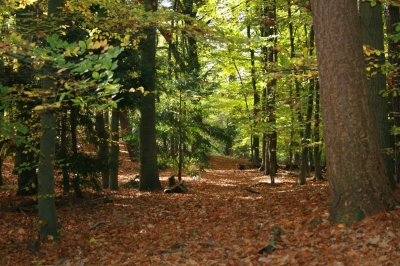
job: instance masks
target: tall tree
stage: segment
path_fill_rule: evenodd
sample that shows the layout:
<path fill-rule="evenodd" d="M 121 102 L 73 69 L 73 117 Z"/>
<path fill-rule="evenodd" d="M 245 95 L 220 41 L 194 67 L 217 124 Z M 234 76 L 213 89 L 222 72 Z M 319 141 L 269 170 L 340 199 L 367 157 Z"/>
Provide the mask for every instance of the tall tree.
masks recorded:
<path fill-rule="evenodd" d="M 387 32 L 390 37 L 388 41 L 388 55 L 389 53 L 388 61 L 393 65 L 397 65 L 397 67 L 400 65 L 399 50 L 400 40 L 396 40 L 392 37 L 397 33 L 396 29 L 397 25 L 400 21 L 400 7 L 392 5 L 385 4 L 385 13 L 387 29 Z M 393 118 L 394 122 L 394 126 L 400 127 L 400 94 L 398 90 L 400 83 L 400 71 L 398 68 L 392 73 L 389 79 L 389 87 L 392 91 L 391 97 Z M 395 159 L 395 172 L 396 178 L 398 183 L 400 183 L 400 149 L 398 143 L 400 143 L 400 134 L 395 134 L 394 139 L 396 144 L 394 149 Z"/>
<path fill-rule="evenodd" d="M 319 75 L 321 90 L 322 112 L 324 120 L 324 137 L 326 145 L 326 153 L 330 187 L 332 193 L 330 213 L 333 221 L 338 222 L 353 223 L 362 219 L 367 215 L 371 215 L 381 211 L 387 211 L 393 209 L 398 203 L 390 188 L 390 184 L 385 172 L 385 166 L 378 142 L 378 137 L 374 127 L 373 115 L 369 101 L 369 94 L 366 77 L 361 35 L 360 21 L 358 13 L 357 1 L 347 0 L 340 1 L 330 0 L 323 1 L 312 0 L 312 8 L 316 39 Z"/>
<path fill-rule="evenodd" d="M 38 170 L 38 197 L 39 219 L 39 231 L 40 239 L 42 240 L 48 237 L 59 238 L 60 234 L 55 205 L 54 176 L 55 144 L 56 146 L 56 133 L 55 129 L 56 123 L 55 111 L 52 105 L 55 102 L 56 98 L 55 80 L 53 78 L 52 68 L 48 67 L 44 67 L 45 73 L 43 73 L 44 77 L 42 80 L 42 87 L 44 91 L 43 103 L 44 109 L 42 110 L 40 148 L 40 154 Z M 64 2 L 63 0 L 49 0 L 48 5 L 48 12 L 50 21 L 54 19 L 56 14 L 60 12 Z"/>
<path fill-rule="evenodd" d="M 309 162 L 309 146 L 311 135 L 311 123 L 313 108 L 313 99 L 314 93 L 315 79 L 311 78 L 309 82 L 309 89 L 307 99 L 308 99 L 307 104 L 306 120 L 304 134 L 304 138 L 302 139 L 302 143 L 301 164 L 298 182 L 301 186 L 306 183 L 306 176 L 309 172 L 308 164 Z M 311 27 L 309 39 L 309 55 L 311 56 L 313 52 L 314 48 L 314 29 L 312 25 Z"/>
<path fill-rule="evenodd" d="M 389 153 L 384 151 L 393 148 L 393 141 L 390 135 L 388 118 L 389 108 L 388 102 L 386 97 L 382 97 L 379 92 L 386 89 L 386 78 L 381 69 L 381 65 L 385 63 L 384 48 L 384 36 L 383 29 L 382 6 L 381 2 L 377 1 L 376 5 L 372 6 L 370 2 L 363 2 L 359 2 L 362 36 L 362 41 L 368 51 L 374 51 L 367 54 L 367 69 L 370 69 L 368 76 L 367 85 L 369 89 L 370 101 L 373 111 L 373 115 L 375 128 L 378 134 L 378 141 L 385 164 L 386 172 L 393 190 L 396 188 L 395 173 L 395 168 L 393 159 Z"/>
<path fill-rule="evenodd" d="M 155 57 L 156 53 L 156 38 L 157 32 L 154 27 L 149 27 L 145 29 L 147 37 L 142 40 L 140 45 L 141 51 L 141 63 L 142 71 L 140 79 L 145 91 L 141 99 L 139 134 L 140 136 L 140 175 L 139 190 L 149 190 L 162 189 L 159 178 L 158 171 L 157 153 L 156 134 L 155 96 L 156 61 Z M 153 12 L 157 10 L 158 6 L 158 0 L 144 0 L 143 3 L 147 12 Z"/>

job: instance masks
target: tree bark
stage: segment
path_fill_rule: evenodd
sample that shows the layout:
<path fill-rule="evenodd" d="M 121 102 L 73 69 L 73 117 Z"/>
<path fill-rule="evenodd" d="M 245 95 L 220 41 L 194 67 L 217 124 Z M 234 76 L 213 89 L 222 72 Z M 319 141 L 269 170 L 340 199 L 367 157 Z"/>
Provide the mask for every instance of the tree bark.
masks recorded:
<path fill-rule="evenodd" d="M 106 128 L 104 116 L 102 111 L 98 111 L 96 115 L 96 129 L 99 140 L 99 147 L 97 156 L 99 161 L 102 165 L 102 169 L 101 173 L 102 179 L 102 184 L 104 189 L 109 188 L 109 181 L 110 177 L 109 168 L 110 170 L 109 163 L 109 156 L 110 158 L 109 149 L 109 134 L 107 129 Z"/>
<path fill-rule="evenodd" d="M 141 41 L 142 73 L 140 79 L 145 91 L 145 92 L 141 99 L 141 104 L 140 113 L 141 113 L 139 130 L 140 142 L 140 166 L 141 164 L 140 174 L 139 191 L 150 190 L 155 190 L 162 189 L 158 173 L 157 151 L 156 136 L 156 128 L 155 93 L 155 77 L 156 71 L 155 67 L 156 43 L 156 29 L 151 27 L 146 29 L 147 37 Z M 158 0 L 144 0 L 144 4 L 147 12 L 156 11 L 158 6 Z"/>
<path fill-rule="evenodd" d="M 117 190 L 119 189 L 118 184 L 118 180 L 119 158 L 119 109 L 117 108 L 113 108 L 112 110 L 111 125 L 111 138 L 110 161 L 109 182 L 109 186 L 110 190 Z"/>
<path fill-rule="evenodd" d="M 332 0 L 312 0 L 312 8 L 316 37 L 319 75 L 321 90 L 322 112 L 324 120 L 324 138 L 326 145 L 327 166 L 329 170 L 329 181 L 332 194 L 330 212 L 330 219 L 335 222 L 354 223 L 369 215 L 382 211 L 392 210 L 398 203 L 391 190 L 389 181 L 386 175 L 384 162 L 378 143 L 378 137 L 374 127 L 365 70 L 365 63 L 363 55 L 360 22 L 358 12 L 357 1 L 347 0 L 340 1 Z"/>
<path fill-rule="evenodd" d="M 38 177 L 39 181 L 38 188 L 39 229 L 40 240 L 43 240 L 49 236 L 56 238 L 59 238 L 59 227 L 57 219 L 55 204 L 54 177 L 54 165 L 55 155 L 56 133 L 55 128 L 56 124 L 55 113 L 51 108 L 45 108 L 42 112 L 40 147 L 40 153 L 38 169 Z M 42 81 L 43 90 L 52 91 L 54 86 L 54 80 L 50 78 L 43 78 Z M 49 99 L 51 104 L 55 98 Z M 50 6 L 52 1 L 48 1 Z M 46 104 L 46 100 L 42 103 Z"/>
<path fill-rule="evenodd" d="M 382 4 L 378 0 L 376 5 L 372 7 L 370 2 L 359 2 L 362 36 L 362 41 L 368 48 L 375 49 L 382 51 L 381 55 L 372 54 L 366 58 L 367 67 L 373 68 L 372 69 L 367 81 L 369 92 L 370 101 L 373 111 L 373 115 L 375 128 L 378 134 L 378 143 L 381 149 L 385 165 L 386 172 L 393 190 L 396 188 L 395 173 L 395 167 L 393 158 L 385 150 L 390 148 L 394 149 L 393 141 L 390 135 L 389 121 L 388 118 L 389 110 L 388 99 L 378 94 L 382 90 L 386 90 L 386 78 L 381 70 L 381 66 L 385 63 L 384 48 L 384 38 L 382 12 Z M 378 64 L 377 68 L 372 65 Z M 376 75 L 372 74 L 376 71 Z"/>

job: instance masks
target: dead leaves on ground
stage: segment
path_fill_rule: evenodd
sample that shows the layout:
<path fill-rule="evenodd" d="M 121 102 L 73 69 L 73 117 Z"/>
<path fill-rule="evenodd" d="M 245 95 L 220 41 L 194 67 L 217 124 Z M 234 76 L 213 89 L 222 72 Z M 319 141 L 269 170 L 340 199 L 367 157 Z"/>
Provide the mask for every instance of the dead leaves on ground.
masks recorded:
<path fill-rule="evenodd" d="M 207 169 L 198 179 L 184 178 L 189 189 L 188 194 L 165 194 L 161 192 L 139 192 L 134 189 L 121 189 L 117 191 L 105 191 L 103 196 L 113 198 L 111 202 L 101 201 L 97 204 L 85 204 L 79 201 L 68 201 L 57 209 L 62 237 L 60 241 L 48 241 L 37 247 L 37 214 L 14 212 L 0 212 L 1 227 L 0 232 L 0 265 L 356 265 L 400 265 L 400 211 L 381 213 L 367 218 L 356 225 L 332 224 L 328 223 L 328 207 L 329 191 L 327 182 L 309 182 L 304 186 L 297 186 L 294 174 L 286 171 L 278 173 L 276 185 L 268 185 L 269 179 L 255 169 L 237 170 L 236 164 L 244 162 L 226 157 L 212 157 L 212 169 Z M 11 189 L 0 190 L 1 209 L 22 198 L 14 197 L 15 191 Z M 258 252 L 269 243 L 277 226 L 281 228 L 281 233 L 274 243 L 275 251 Z M 161 173 L 163 186 L 167 186 L 167 178 L 172 173 Z M 128 169 L 123 169 L 124 176 L 136 175 Z M 85 199 L 88 203 L 93 200 L 88 193 Z M 248 192 L 249 187 L 260 194 Z"/>

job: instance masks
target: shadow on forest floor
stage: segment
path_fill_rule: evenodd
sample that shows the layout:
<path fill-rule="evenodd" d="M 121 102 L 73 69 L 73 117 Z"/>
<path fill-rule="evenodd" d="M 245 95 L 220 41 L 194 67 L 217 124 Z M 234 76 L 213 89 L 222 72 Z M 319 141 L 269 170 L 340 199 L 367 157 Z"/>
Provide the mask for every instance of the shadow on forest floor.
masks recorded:
<path fill-rule="evenodd" d="M 236 165 L 244 161 L 227 157 L 212 156 L 211 169 L 206 169 L 199 178 L 183 177 L 189 189 L 188 194 L 165 194 L 161 192 L 140 192 L 132 188 L 115 191 L 106 190 L 100 194 L 85 193 L 83 199 L 77 199 L 72 195 L 63 195 L 62 202 L 57 208 L 62 237 L 61 241 L 48 241 L 35 250 L 31 248 L 37 240 L 37 214 L 24 211 L 11 212 L 1 211 L 0 216 L 3 225 L 0 229 L 0 265 L 215 265 L 400 265 L 400 212 L 379 213 L 362 221 L 355 225 L 331 224 L 328 220 L 329 193 L 328 182 L 311 182 L 311 176 L 305 186 L 298 186 L 296 172 L 279 171 L 275 185 L 269 185 L 269 177 L 254 169 L 237 170 Z M 10 207 L 30 197 L 15 197 L 15 188 L 0 189 L 0 208 Z M 120 173 L 120 183 L 125 182 L 137 174 L 135 166 L 124 157 Z M 281 227 L 281 233 L 274 246 L 274 250 L 259 255 L 261 249 L 270 243 L 276 227 Z M 15 177 L 9 174 L 11 165 L 4 165 L 5 180 L 9 185 Z M 166 187 L 171 171 L 160 172 L 162 186 Z M 105 196 L 112 197 L 112 203 L 96 200 Z M 250 187 L 253 192 L 246 189 Z"/>

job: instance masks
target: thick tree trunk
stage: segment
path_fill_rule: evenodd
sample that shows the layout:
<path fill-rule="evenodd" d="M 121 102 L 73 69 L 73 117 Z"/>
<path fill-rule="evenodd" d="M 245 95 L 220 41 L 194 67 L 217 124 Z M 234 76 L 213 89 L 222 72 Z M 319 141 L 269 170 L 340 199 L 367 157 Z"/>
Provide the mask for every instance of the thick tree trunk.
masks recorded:
<path fill-rule="evenodd" d="M 155 190 L 162 189 L 158 173 L 157 151 L 156 136 L 155 87 L 155 77 L 156 71 L 155 67 L 156 41 L 156 28 L 147 28 L 145 32 L 147 32 L 147 37 L 141 41 L 142 66 L 143 70 L 141 76 L 141 82 L 145 90 L 145 94 L 141 97 L 141 114 L 139 130 L 140 142 L 140 165 L 141 163 L 139 189 L 140 191 L 147 190 Z M 156 11 L 158 6 L 158 0 L 144 0 L 144 4 L 147 12 Z"/>
<path fill-rule="evenodd" d="M 317 47 L 318 65 L 321 89 L 322 113 L 324 120 L 324 138 L 326 145 L 327 166 L 329 170 L 329 180 L 332 196 L 330 212 L 332 221 L 348 223 L 353 223 L 378 212 L 392 210 L 398 203 L 391 190 L 389 181 L 386 175 L 384 162 L 378 143 L 378 137 L 374 127 L 373 115 L 369 101 L 369 94 L 366 77 L 361 35 L 360 20 L 358 14 L 357 1 L 347 0 L 342 1 L 330 0 L 313 0 L 312 5 Z"/>
<path fill-rule="evenodd" d="M 395 168 L 394 161 L 389 153 L 385 152 L 386 149 L 394 149 L 393 141 L 390 135 L 390 131 L 388 117 L 389 111 L 388 98 L 380 96 L 379 92 L 386 89 L 386 76 L 381 72 L 381 67 L 385 62 L 385 57 L 383 52 L 384 48 L 384 38 L 382 12 L 382 4 L 378 1 L 376 5 L 372 7 L 370 2 L 359 2 L 359 3 L 363 44 L 372 49 L 376 49 L 382 51 L 381 55 L 372 54 L 366 58 L 367 60 L 367 67 L 372 68 L 371 73 L 376 73 L 376 75 L 370 74 L 368 78 L 367 83 L 369 89 L 371 106 L 372 106 L 375 128 L 378 134 L 378 141 L 385 164 L 386 172 L 393 190 L 396 188 L 395 173 Z M 376 69 L 373 64 L 380 64 Z"/>
<path fill-rule="evenodd" d="M 118 184 L 118 174 L 119 164 L 118 160 L 119 156 L 119 112 L 118 108 L 113 108 L 112 110 L 111 125 L 111 139 L 110 160 L 109 183 L 109 188 L 112 190 L 117 190 L 119 189 Z"/>
<path fill-rule="evenodd" d="M 398 89 L 400 86 L 400 71 L 398 70 L 393 73 L 389 83 L 389 88 L 392 90 L 396 89 L 396 96 L 391 95 L 393 118 L 394 122 L 394 126 L 400 127 L 400 95 Z M 389 36 L 397 33 L 396 29 L 397 25 L 400 21 L 400 8 L 397 6 L 392 6 L 385 3 L 385 12 L 387 29 L 387 33 Z M 388 59 L 390 63 L 399 66 L 400 64 L 400 58 L 398 55 L 400 51 L 400 41 L 396 42 L 391 38 L 389 38 L 388 43 L 388 52 L 389 54 Z M 394 136 L 394 140 L 396 144 L 394 150 L 395 154 L 395 172 L 396 178 L 398 183 L 400 183 L 400 149 L 397 144 L 400 143 L 400 135 L 398 134 Z"/>

